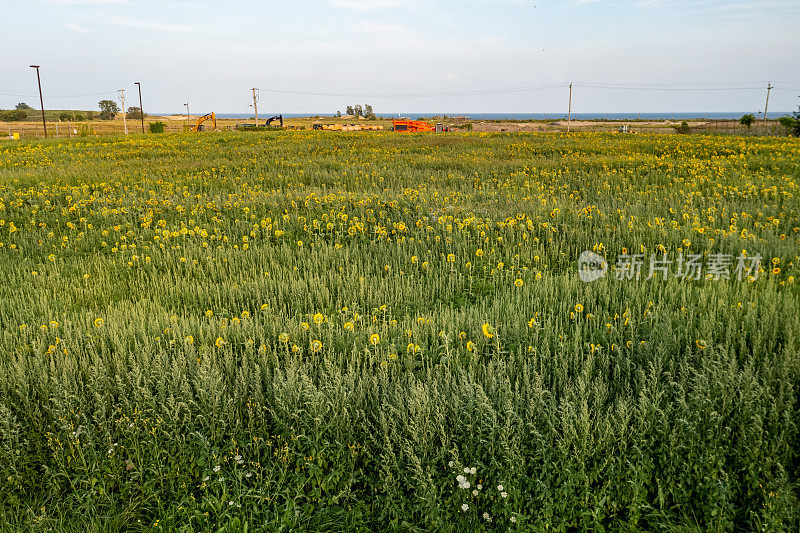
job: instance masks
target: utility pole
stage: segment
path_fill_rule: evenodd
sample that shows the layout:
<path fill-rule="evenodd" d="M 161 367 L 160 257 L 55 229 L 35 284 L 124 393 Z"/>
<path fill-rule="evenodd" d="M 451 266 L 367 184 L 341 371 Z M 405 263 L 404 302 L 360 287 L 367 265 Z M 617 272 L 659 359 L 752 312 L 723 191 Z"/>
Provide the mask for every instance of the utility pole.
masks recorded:
<path fill-rule="evenodd" d="M 40 65 L 30 65 L 31 68 L 35 68 L 37 73 L 37 80 L 39 89 L 41 109 L 42 113 L 42 119 L 44 131 L 44 135 L 47 139 L 47 133 L 45 115 L 41 86 L 39 71 Z"/>
<path fill-rule="evenodd" d="M 122 109 L 124 128 L 124 132 L 126 136 L 128 133 L 126 117 L 126 112 L 124 94 L 124 89 L 120 89 L 118 92 L 120 93 L 120 97 L 122 104 Z"/>
<path fill-rule="evenodd" d="M 767 113 L 769 98 L 770 90 L 775 87 L 771 86 L 771 82 L 768 83 L 767 92 L 764 115 L 764 125 L 766 128 L 767 122 Z"/>
<path fill-rule="evenodd" d="M 257 104 L 257 100 L 258 100 L 256 91 L 259 89 L 255 88 L 252 88 L 253 93 L 253 97 L 255 113 L 255 123 L 256 127 L 258 127 L 258 123 Z"/>
<path fill-rule="evenodd" d="M 568 119 L 568 130 L 566 131 L 570 132 L 571 126 L 571 110 L 572 90 L 572 81 L 569 86 L 569 98 Z"/>
<path fill-rule="evenodd" d="M 140 82 L 135 82 L 135 83 L 138 87 L 140 105 L 141 125 L 143 134 L 145 133 L 144 122 L 144 115 L 142 103 L 141 86 Z"/>
<path fill-rule="evenodd" d="M 185 103 L 187 116 L 187 126 L 190 126 L 189 109 L 189 104 L 187 103 Z"/>

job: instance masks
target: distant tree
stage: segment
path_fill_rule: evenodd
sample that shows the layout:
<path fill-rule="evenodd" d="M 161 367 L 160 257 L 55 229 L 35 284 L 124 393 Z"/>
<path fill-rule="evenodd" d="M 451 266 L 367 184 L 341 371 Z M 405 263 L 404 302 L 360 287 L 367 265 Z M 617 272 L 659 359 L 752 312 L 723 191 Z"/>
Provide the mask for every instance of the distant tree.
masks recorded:
<path fill-rule="evenodd" d="M 72 116 L 70 113 L 66 112 L 62 112 L 59 116 L 59 121 L 65 122 L 71 120 Z"/>
<path fill-rule="evenodd" d="M 156 121 L 158 122 L 150 123 L 149 126 L 149 131 L 152 133 L 163 133 L 165 129 L 165 123 L 160 121 Z"/>
<path fill-rule="evenodd" d="M 0 111 L 0 121 L 12 122 L 16 122 L 23 121 L 27 118 L 27 111 L 20 109 L 5 111 Z"/>
<path fill-rule="evenodd" d="M 352 106 L 351 105 L 347 105 L 349 106 L 346 106 L 346 114 L 349 115 L 354 115 L 354 110 Z"/>
<path fill-rule="evenodd" d="M 785 128 L 787 134 L 792 134 L 797 124 L 795 118 L 789 116 L 779 117 L 778 121 L 781 126 Z"/>
<path fill-rule="evenodd" d="M 84 116 L 80 113 L 73 113 L 73 117 L 72 115 L 73 120 L 78 121 L 82 121 L 84 120 Z"/>
<path fill-rule="evenodd" d="M 800 137 L 800 107 L 799 105 L 798 110 L 798 111 L 794 113 L 795 123 L 794 131 L 794 135 Z"/>
<path fill-rule="evenodd" d="M 94 120 L 94 112 L 90 111 L 88 111 L 86 117 L 87 120 L 90 121 Z"/>
<path fill-rule="evenodd" d="M 337 111 L 336 115 L 337 117 L 341 117 L 342 115 L 341 111 Z"/>
<path fill-rule="evenodd" d="M 101 100 L 98 104 L 100 111 L 100 119 L 111 119 L 119 112 L 119 108 L 116 102 L 112 100 Z"/>
<path fill-rule="evenodd" d="M 142 112 L 140 108 L 138 107 L 130 107 L 127 112 L 126 115 L 128 119 L 138 119 L 142 118 Z M 147 116 L 145 113 L 144 117 L 146 118 Z"/>
<path fill-rule="evenodd" d="M 359 104 L 358 104 L 354 106 L 354 114 L 357 116 L 363 116 L 363 110 L 361 105 Z"/>
<path fill-rule="evenodd" d="M 23 102 L 22 103 L 18 103 L 15 108 L 17 110 L 31 110 L 32 108 L 27 104 Z"/>
<path fill-rule="evenodd" d="M 372 106 L 368 104 L 365 104 L 364 109 L 364 116 L 369 119 L 374 119 L 375 115 Z"/>
<path fill-rule="evenodd" d="M 752 114 L 746 114 L 742 116 L 740 120 L 740 124 L 746 126 L 749 130 L 756 120 L 755 116 Z"/>

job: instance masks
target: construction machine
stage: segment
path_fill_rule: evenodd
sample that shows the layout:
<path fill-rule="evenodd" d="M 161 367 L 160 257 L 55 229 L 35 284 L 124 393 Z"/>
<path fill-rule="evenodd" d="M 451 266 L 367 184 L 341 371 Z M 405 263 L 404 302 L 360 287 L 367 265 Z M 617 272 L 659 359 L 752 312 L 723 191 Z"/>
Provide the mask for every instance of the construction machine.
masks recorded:
<path fill-rule="evenodd" d="M 382 125 L 347 124 L 330 124 L 314 123 L 312 126 L 313 130 L 340 131 L 377 131 L 383 129 Z"/>
<path fill-rule="evenodd" d="M 438 123 L 434 126 L 427 122 L 422 120 L 395 120 L 391 122 L 393 123 L 392 131 L 399 132 L 433 132 L 437 133 L 450 132 L 455 132 L 459 131 L 455 125 L 451 124 Z"/>
<path fill-rule="evenodd" d="M 277 120 L 281 123 L 279 127 L 283 128 L 284 126 L 282 114 L 271 117 L 266 121 L 265 125 L 266 127 L 270 127 L 271 123 Z"/>
<path fill-rule="evenodd" d="M 197 132 L 205 130 L 204 122 L 209 119 L 213 121 L 213 130 L 217 130 L 217 126 L 215 114 L 213 112 L 202 116 L 197 119 L 196 125 L 192 126 L 191 129 L 192 132 Z"/>
<path fill-rule="evenodd" d="M 424 121 L 404 120 L 396 120 L 392 122 L 393 124 L 393 131 L 398 132 L 432 132 L 437 131 L 430 124 Z"/>

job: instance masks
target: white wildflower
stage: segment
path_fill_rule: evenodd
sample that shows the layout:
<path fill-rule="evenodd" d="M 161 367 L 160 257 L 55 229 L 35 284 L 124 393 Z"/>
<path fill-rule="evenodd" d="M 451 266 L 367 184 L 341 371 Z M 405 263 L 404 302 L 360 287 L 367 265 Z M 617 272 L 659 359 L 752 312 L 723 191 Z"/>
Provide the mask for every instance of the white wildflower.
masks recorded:
<path fill-rule="evenodd" d="M 491 522 L 491 518 L 488 512 L 484 512 L 483 515 L 484 520 L 488 522 Z"/>
<path fill-rule="evenodd" d="M 504 491 L 505 492 L 501 492 L 500 494 L 502 498 L 506 498 L 508 494 Z"/>
<path fill-rule="evenodd" d="M 466 512 L 467 511 L 469 510 L 469 505 L 465 503 L 461 506 L 462 511 Z"/>
<path fill-rule="evenodd" d="M 449 461 L 448 465 L 451 469 L 454 465 L 454 462 L 453 461 Z"/>
<path fill-rule="evenodd" d="M 479 494 L 478 490 L 473 490 L 472 494 L 474 495 L 472 496 L 477 496 Z"/>
<path fill-rule="evenodd" d="M 221 467 L 220 465 L 216 465 L 213 469 L 213 470 L 215 473 L 220 471 Z"/>
<path fill-rule="evenodd" d="M 470 467 L 470 472 L 468 472 L 472 475 L 475 475 L 476 473 L 476 469 L 477 468 L 473 467 L 471 469 Z"/>
<path fill-rule="evenodd" d="M 470 468 L 466 467 L 463 470 L 463 471 L 465 474 L 469 474 L 470 472 Z"/>
<path fill-rule="evenodd" d="M 512 523 L 516 523 L 517 521 L 516 517 L 515 516 L 511 516 L 510 518 L 510 522 Z"/>
<path fill-rule="evenodd" d="M 498 485 L 497 490 L 502 492 L 504 489 L 503 485 Z"/>
<path fill-rule="evenodd" d="M 478 490 L 482 490 L 482 485 L 480 484 L 478 484 L 477 487 Z"/>

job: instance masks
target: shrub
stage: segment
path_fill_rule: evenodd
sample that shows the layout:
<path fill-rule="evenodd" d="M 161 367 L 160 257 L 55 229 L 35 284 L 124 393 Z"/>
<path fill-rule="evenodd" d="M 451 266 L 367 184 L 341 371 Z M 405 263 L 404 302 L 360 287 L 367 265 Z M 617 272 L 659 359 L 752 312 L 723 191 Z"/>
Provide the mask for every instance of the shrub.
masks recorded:
<path fill-rule="evenodd" d="M 59 121 L 65 122 L 71 120 L 73 116 L 66 112 L 62 112 L 59 116 Z"/>
<path fill-rule="evenodd" d="M 161 122 L 162 121 L 156 121 L 158 122 L 150 123 L 149 126 L 149 131 L 152 133 L 163 133 L 165 130 L 165 123 Z"/>
<path fill-rule="evenodd" d="M 793 134 L 800 137 L 800 107 L 798 107 L 798 111 L 794 113 L 795 123 Z"/>
<path fill-rule="evenodd" d="M 746 114 L 742 116 L 740 120 L 740 124 L 746 126 L 749 130 L 751 127 L 755 122 L 755 116 L 752 114 Z"/>
<path fill-rule="evenodd" d="M 0 121 L 12 122 L 16 122 L 23 121 L 27 118 L 27 111 L 20 109 L 14 109 L 16 110 L 4 111 L 0 111 Z"/>
<path fill-rule="evenodd" d="M 678 126 L 673 126 L 673 127 L 678 134 L 687 134 L 691 133 L 691 129 L 687 121 L 682 121 L 682 123 Z"/>
<path fill-rule="evenodd" d="M 792 117 L 789 116 L 779 117 L 778 121 L 785 130 L 786 134 L 791 134 L 793 132 L 796 125 L 796 120 Z"/>

